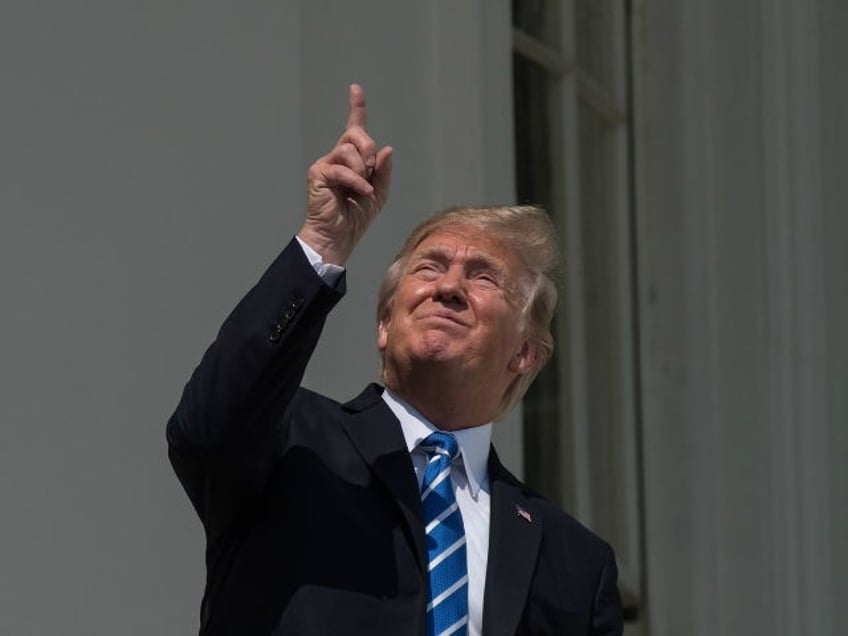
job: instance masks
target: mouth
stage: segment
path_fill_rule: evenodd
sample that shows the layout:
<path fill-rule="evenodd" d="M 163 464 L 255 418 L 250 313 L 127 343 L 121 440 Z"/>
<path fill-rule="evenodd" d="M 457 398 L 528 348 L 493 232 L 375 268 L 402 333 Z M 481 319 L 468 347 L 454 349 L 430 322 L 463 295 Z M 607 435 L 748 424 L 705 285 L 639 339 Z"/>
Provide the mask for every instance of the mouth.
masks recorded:
<path fill-rule="evenodd" d="M 446 311 L 440 311 L 427 314 L 421 317 L 420 320 L 431 322 L 449 324 L 454 326 L 469 327 L 468 323 L 463 320 L 454 313 Z"/>

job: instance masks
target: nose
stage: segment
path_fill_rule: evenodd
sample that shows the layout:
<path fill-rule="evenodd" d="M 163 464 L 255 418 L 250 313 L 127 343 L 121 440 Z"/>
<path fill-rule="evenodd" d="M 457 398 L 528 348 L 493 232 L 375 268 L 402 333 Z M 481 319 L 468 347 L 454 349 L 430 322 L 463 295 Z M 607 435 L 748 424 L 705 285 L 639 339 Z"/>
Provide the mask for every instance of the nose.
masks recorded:
<path fill-rule="evenodd" d="M 434 287 L 434 299 L 447 304 L 465 304 L 465 298 L 464 277 L 461 269 L 454 267 L 450 267 L 436 281 Z"/>

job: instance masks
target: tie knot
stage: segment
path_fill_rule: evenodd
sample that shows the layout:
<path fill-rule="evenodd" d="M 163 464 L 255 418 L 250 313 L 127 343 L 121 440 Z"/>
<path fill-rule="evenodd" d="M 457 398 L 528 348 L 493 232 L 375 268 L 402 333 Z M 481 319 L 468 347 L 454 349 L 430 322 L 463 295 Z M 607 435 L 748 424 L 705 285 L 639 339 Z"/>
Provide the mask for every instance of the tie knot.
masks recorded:
<path fill-rule="evenodd" d="M 437 454 L 447 456 L 451 462 L 459 455 L 459 449 L 458 444 L 455 438 L 452 434 L 443 432 L 433 432 L 421 443 L 420 447 L 432 457 Z"/>

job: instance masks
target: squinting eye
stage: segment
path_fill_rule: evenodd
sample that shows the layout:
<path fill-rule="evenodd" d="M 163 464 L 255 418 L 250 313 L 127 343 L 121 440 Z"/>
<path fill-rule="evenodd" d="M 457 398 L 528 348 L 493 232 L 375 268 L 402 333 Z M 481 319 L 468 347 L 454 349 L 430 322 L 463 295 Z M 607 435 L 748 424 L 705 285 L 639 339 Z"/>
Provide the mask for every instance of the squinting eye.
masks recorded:
<path fill-rule="evenodd" d="M 421 262 L 414 266 L 412 270 L 412 273 L 421 277 L 428 278 L 438 275 L 439 269 L 436 264 L 429 262 Z"/>
<path fill-rule="evenodd" d="M 482 272 L 474 275 L 474 280 L 483 285 L 488 286 L 499 286 L 499 279 L 494 275 L 486 272 Z"/>

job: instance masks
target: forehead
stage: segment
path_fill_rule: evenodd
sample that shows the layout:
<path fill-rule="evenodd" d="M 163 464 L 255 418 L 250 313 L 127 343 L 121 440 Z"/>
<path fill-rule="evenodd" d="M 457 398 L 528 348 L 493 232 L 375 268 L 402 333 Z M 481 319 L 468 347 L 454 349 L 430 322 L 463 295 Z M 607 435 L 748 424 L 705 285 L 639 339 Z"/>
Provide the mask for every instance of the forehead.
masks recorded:
<path fill-rule="evenodd" d="M 515 249 L 502 239 L 481 228 L 463 225 L 450 225 L 435 230 L 422 239 L 411 253 L 412 258 L 438 254 L 452 258 L 475 259 L 481 259 L 490 261 L 495 264 L 510 268 L 520 268 L 521 260 Z"/>

